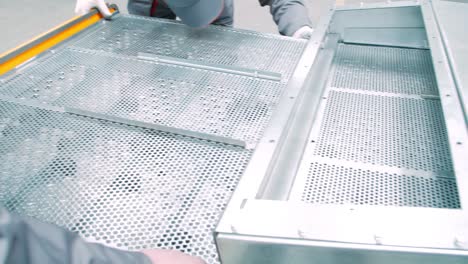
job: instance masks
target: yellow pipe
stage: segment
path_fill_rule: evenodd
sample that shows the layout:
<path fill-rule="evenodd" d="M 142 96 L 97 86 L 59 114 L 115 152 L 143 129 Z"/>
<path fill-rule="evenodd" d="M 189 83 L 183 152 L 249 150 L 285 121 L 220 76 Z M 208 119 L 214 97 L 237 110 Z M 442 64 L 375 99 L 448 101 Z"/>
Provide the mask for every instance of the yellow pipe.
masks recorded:
<path fill-rule="evenodd" d="M 96 23 L 104 17 L 98 12 L 97 13 L 84 20 L 81 21 L 53 35 L 49 38 L 39 43 L 11 58 L 5 62 L 0 65 L 0 75 L 1 75 L 11 70 L 22 63 L 50 48 L 67 39 L 79 32 L 92 25 Z M 77 16 L 67 21 L 23 44 L 19 46 L 0 55 L 0 58 L 17 51 L 23 47 L 48 34 L 60 28 L 65 26 L 70 23 L 73 23 L 81 18 L 81 16 Z M 111 9 L 111 12 L 115 12 L 115 9 Z"/>

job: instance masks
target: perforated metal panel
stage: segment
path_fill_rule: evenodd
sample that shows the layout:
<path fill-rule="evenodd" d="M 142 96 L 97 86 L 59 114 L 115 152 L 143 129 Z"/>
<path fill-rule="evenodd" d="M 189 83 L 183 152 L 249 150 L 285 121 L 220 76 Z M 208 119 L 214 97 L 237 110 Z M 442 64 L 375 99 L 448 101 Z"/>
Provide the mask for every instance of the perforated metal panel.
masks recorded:
<path fill-rule="evenodd" d="M 126 15 L 107 23 L 94 33 L 73 44 L 78 47 L 107 51 L 136 56 L 141 52 L 224 65 L 229 65 L 281 73 L 286 80 L 290 77 L 306 45 L 306 41 L 277 36 L 213 26 L 202 30 L 192 29 L 181 24 L 165 20 Z"/>
<path fill-rule="evenodd" d="M 154 62 L 144 61 L 129 57 L 78 50 L 65 50 L 35 64 L 0 87 L 0 94 L 28 101 L 33 101 L 89 111 L 123 118 L 221 136 L 244 141 L 251 145 L 258 141 L 274 110 L 285 87 L 284 83 L 257 78 Z"/>
<path fill-rule="evenodd" d="M 336 68 L 335 72 L 332 78 L 332 87 L 345 88 L 393 93 L 437 95 L 437 86 L 435 76 L 433 72 L 430 51 L 428 50 L 381 47 L 364 46 L 339 44 L 334 64 Z"/>
<path fill-rule="evenodd" d="M 77 232 L 86 238 L 120 248 L 134 250 L 145 248 L 168 248 L 177 249 L 203 257 L 209 263 L 218 263 L 217 256 L 211 233 L 249 159 L 251 152 L 241 148 L 144 129 L 67 114 L 45 111 L 0 101 L 0 197 L 9 210 L 56 224 Z"/>
<path fill-rule="evenodd" d="M 447 137 L 441 107 L 439 101 L 433 100 L 416 99 L 370 95 L 331 91 L 329 95 L 319 136 L 314 154 L 319 156 L 390 166 L 428 171 L 441 172 L 451 171 L 452 167 L 449 150 L 447 146 Z"/>
<path fill-rule="evenodd" d="M 284 37 L 219 27 L 209 27 L 202 30 L 192 29 L 178 23 L 157 19 L 120 15 L 111 20 L 94 25 L 61 44 L 18 67 L 0 80 L 0 202 L 12 211 L 61 226 L 78 233 L 89 240 L 124 249 L 163 248 L 178 249 L 203 258 L 208 263 L 219 263 L 212 232 L 253 151 L 234 146 L 145 128 L 149 124 L 164 126 L 170 131 L 188 131 L 190 135 L 213 135 L 244 142 L 251 146 L 259 140 L 308 42 Z"/>
<path fill-rule="evenodd" d="M 346 204 L 356 204 L 398 206 L 433 207 L 444 208 L 460 208 L 460 204 L 457 192 L 457 186 L 454 178 L 428 178 L 411 175 L 381 172 L 362 169 L 357 169 L 344 166 L 338 166 L 324 163 L 312 162 L 310 165 L 301 199 L 308 202 L 319 203 Z"/>
<path fill-rule="evenodd" d="M 440 101 L 434 96 L 427 98 L 429 94 L 436 95 L 435 79 L 428 51 L 424 50 L 348 45 L 341 44 L 335 58 L 326 94 L 323 98 L 322 107 L 310 137 L 310 141 L 292 192 L 291 198 L 313 203 L 356 204 L 450 208 L 459 208 L 460 204 L 447 139 L 447 135 Z"/>

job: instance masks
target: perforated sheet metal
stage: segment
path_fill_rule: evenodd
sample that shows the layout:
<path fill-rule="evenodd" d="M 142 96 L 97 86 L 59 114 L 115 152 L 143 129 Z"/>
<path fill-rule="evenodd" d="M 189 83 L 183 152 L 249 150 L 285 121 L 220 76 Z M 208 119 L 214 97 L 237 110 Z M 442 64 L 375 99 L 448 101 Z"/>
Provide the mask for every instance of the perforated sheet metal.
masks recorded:
<path fill-rule="evenodd" d="M 58 225 L 79 233 L 85 238 L 123 249 L 138 250 L 144 248 L 172 248 L 203 257 L 209 263 L 219 263 L 212 237 L 212 231 L 250 157 L 251 152 L 237 147 L 195 139 L 62 113 L 45 111 L 0 101 L 0 200 L 9 210 Z"/>
<path fill-rule="evenodd" d="M 172 127 L 244 141 L 252 145 L 259 139 L 270 118 L 285 87 L 283 83 L 263 79 L 161 63 L 140 60 L 133 58 L 89 51 L 65 50 L 45 59 L 25 70 L 4 84 L 0 86 L 0 94 L 25 100 L 84 110 L 123 118 Z"/>
<path fill-rule="evenodd" d="M 441 106 L 438 100 L 414 99 L 331 91 L 329 95 L 319 136 L 314 154 L 319 156 L 375 164 L 421 170 L 439 172 L 452 171 L 450 152 L 447 145 L 447 138 Z"/>
<path fill-rule="evenodd" d="M 273 35 L 269 35 L 214 26 L 202 30 L 192 29 L 181 24 L 165 20 L 126 15 L 110 21 L 98 30 L 73 45 L 80 47 L 136 56 L 140 52 L 149 53 L 217 64 L 234 66 L 280 73 L 286 80 L 290 77 L 306 45 L 306 41 L 290 39 Z"/>
<path fill-rule="evenodd" d="M 419 95 L 436 94 L 435 78 L 427 51 L 423 50 L 347 45 L 341 44 L 335 58 L 326 94 L 323 100 L 319 118 L 312 131 L 309 143 L 293 188 L 291 198 L 313 203 L 357 204 L 449 208 L 459 208 L 460 204 L 448 146 L 446 130 L 440 101 L 433 97 L 425 99 Z"/>
<path fill-rule="evenodd" d="M 364 169 L 359 169 L 316 162 L 310 164 L 305 187 L 301 197 L 303 201 L 318 203 L 375 205 L 398 206 L 433 207 L 442 208 L 460 208 L 460 204 L 457 192 L 457 186 L 454 178 L 442 178 L 434 179 L 410 175 L 381 172 Z"/>
<path fill-rule="evenodd" d="M 437 86 L 429 50 L 411 49 L 384 47 L 378 47 L 340 44 L 338 48 L 334 63 L 336 69 L 332 79 L 332 87 L 347 88 L 391 93 L 437 95 Z"/>

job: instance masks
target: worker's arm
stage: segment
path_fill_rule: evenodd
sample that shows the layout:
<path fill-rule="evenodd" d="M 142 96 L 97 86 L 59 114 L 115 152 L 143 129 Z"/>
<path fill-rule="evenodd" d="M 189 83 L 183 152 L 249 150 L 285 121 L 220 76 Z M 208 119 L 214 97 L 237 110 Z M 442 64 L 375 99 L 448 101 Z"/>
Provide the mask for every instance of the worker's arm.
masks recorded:
<path fill-rule="evenodd" d="M 276 24 L 277 24 L 279 32 L 283 35 L 304 38 L 309 38 L 312 31 L 312 27 L 304 1 L 305 0 L 258 0 L 262 6 L 269 5 L 270 7 L 270 11 Z"/>
<path fill-rule="evenodd" d="M 76 234 L 65 230 L 53 225 L 41 222 L 33 219 L 21 217 L 15 214 L 10 213 L 0 206 L 0 263 L 78 263 L 82 264 L 89 263 L 152 263 L 148 257 L 141 253 L 137 252 L 130 252 L 109 248 L 99 244 L 87 243 Z"/>
<path fill-rule="evenodd" d="M 96 263 L 129 264 L 133 263 L 180 264 L 202 264 L 204 263 L 200 258 L 191 256 L 177 251 L 152 249 L 143 251 L 144 253 L 124 251 L 111 248 L 98 244 L 90 243 L 86 242 L 76 234 L 60 228 L 54 225 L 45 223 L 29 218 L 25 218 L 9 212 L 0 205 L 0 263 L 49 263 L 53 264 L 57 263 L 86 264 Z"/>

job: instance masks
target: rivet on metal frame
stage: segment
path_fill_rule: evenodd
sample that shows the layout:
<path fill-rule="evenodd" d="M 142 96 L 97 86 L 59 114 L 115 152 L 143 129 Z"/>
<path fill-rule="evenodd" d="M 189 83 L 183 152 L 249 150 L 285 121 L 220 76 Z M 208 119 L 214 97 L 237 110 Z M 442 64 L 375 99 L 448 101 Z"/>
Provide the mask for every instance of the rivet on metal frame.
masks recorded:
<path fill-rule="evenodd" d="M 454 240 L 454 245 L 456 248 L 468 250 L 468 244 L 465 238 L 458 236 L 460 237 L 455 237 Z"/>
<path fill-rule="evenodd" d="M 247 199 L 243 199 L 241 205 L 240 204 L 240 209 L 243 209 L 245 206 L 247 202 Z"/>
<path fill-rule="evenodd" d="M 236 229 L 233 225 L 231 225 L 231 229 L 232 233 L 237 234 L 238 233 Z"/>
<path fill-rule="evenodd" d="M 305 232 L 303 232 L 303 231 L 299 229 L 297 232 L 299 237 L 304 239 L 307 238 L 305 234 Z"/>
<path fill-rule="evenodd" d="M 377 235 L 374 235 L 374 239 L 376 244 L 378 245 L 382 245 L 383 244 L 382 241 L 382 237 Z"/>

